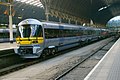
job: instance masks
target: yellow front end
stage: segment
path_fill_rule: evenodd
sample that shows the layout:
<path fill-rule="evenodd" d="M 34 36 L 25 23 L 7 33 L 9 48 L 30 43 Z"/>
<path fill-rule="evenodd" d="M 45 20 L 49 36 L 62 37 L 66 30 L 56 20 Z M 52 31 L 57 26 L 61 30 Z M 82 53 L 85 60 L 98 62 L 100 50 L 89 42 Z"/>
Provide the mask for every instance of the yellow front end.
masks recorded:
<path fill-rule="evenodd" d="M 16 43 L 22 45 L 37 44 L 40 44 L 44 42 L 44 41 L 43 37 L 31 37 L 29 38 L 16 38 Z"/>
<path fill-rule="evenodd" d="M 19 55 L 23 58 L 36 58 L 40 57 L 41 53 L 42 53 L 44 40 L 43 37 L 31 37 L 27 38 L 16 38 L 16 43 L 19 44 L 19 48 L 15 49 L 14 48 L 15 53 Z"/>

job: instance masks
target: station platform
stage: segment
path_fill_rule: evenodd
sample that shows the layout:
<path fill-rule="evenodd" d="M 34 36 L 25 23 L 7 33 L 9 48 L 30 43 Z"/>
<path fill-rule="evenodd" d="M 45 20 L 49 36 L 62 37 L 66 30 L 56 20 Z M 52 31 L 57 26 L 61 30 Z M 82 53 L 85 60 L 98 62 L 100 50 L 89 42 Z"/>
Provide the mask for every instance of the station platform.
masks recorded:
<path fill-rule="evenodd" d="M 116 42 L 106 54 L 98 63 L 91 71 L 84 79 L 85 80 L 120 80 L 120 37 Z"/>
<path fill-rule="evenodd" d="M 13 43 L 6 42 L 8 43 L 0 43 L 0 51 L 5 50 L 17 48 L 17 44 L 15 42 Z"/>

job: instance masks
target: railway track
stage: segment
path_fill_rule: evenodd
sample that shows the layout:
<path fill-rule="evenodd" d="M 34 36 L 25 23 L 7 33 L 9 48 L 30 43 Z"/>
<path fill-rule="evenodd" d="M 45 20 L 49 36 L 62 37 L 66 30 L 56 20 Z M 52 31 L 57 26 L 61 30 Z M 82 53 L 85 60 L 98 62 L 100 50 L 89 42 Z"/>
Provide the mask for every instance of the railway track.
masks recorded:
<path fill-rule="evenodd" d="M 0 58 L 9 58 L 10 56 L 13 57 L 13 55 L 16 59 L 17 56 L 18 60 L 18 61 L 15 59 L 12 59 L 16 61 L 15 62 L 19 62 L 14 64 L 8 66 L 8 64 L 5 68 L 1 68 L 0 66 L 1 69 L 0 70 L 0 76 L 2 76 L 9 73 L 19 70 L 34 64 L 38 63 L 47 59 L 51 59 L 50 58 L 55 56 L 50 56 L 45 58 L 33 59 L 28 60 L 30 59 L 22 59 L 17 55 L 13 54 L 15 53 L 9 53 L 11 54 L 1 55 L 0 54 Z M 56 56 L 57 56 L 57 55 L 56 54 Z"/>
<path fill-rule="evenodd" d="M 19 63 L 8 67 L 4 68 L 0 70 L 0 76 L 7 74 L 11 72 L 13 72 L 21 69 L 34 64 L 40 62 L 40 60 L 36 60 L 32 61 L 22 60 L 23 61 Z"/>
<path fill-rule="evenodd" d="M 9 66 L 5 68 L 0 69 L 0 76 L 7 74 L 11 72 L 13 72 L 21 69 L 29 66 L 40 62 L 50 58 L 53 57 L 55 57 L 53 56 L 49 56 L 49 57 L 42 59 L 44 58 L 36 59 L 27 60 L 25 59 L 20 59 L 20 62 L 11 66 Z M 68 70 L 61 75 L 60 75 L 56 78 L 54 79 L 57 80 L 59 79 L 68 73 L 76 67 L 87 59 L 94 54 L 95 54 L 95 51 L 93 54 L 89 55 L 90 56 L 84 59 L 79 63 L 77 64 L 73 67 Z M 1 55 L 1 58 L 4 57 L 13 55 L 13 53 L 12 53 L 8 55 Z M 67 51 L 66 49 L 65 51 L 61 52 L 56 55 L 54 56 L 57 56 L 62 54 L 60 53 L 63 53 Z M 99 50 L 102 49 L 101 47 Z M 72 50 L 67 50 L 70 51 Z M 97 51 L 98 51 L 97 49 L 96 53 Z M 104 47 L 104 46 L 103 45 L 103 47 Z"/>
<path fill-rule="evenodd" d="M 14 50 L 12 49 L 8 49 L 10 50 L 4 50 L 0 51 L 0 58 L 5 57 L 12 55 L 14 55 Z"/>
<path fill-rule="evenodd" d="M 7 57 L 15 55 L 14 53 L 10 53 L 8 54 L 0 55 L 0 58 Z"/>
<path fill-rule="evenodd" d="M 102 49 L 110 43 L 108 43 L 106 44 L 97 50 L 95 51 L 91 54 L 86 57 L 85 57 L 79 62 L 72 67 L 67 70 L 61 74 L 59 75 L 55 78 L 53 79 L 56 80 L 63 80 L 61 79 L 72 71 L 83 63 L 87 60 L 89 59 L 99 51 L 101 50 L 105 51 L 109 51 L 106 49 Z M 111 40 L 111 42 L 112 42 L 112 41 Z"/>

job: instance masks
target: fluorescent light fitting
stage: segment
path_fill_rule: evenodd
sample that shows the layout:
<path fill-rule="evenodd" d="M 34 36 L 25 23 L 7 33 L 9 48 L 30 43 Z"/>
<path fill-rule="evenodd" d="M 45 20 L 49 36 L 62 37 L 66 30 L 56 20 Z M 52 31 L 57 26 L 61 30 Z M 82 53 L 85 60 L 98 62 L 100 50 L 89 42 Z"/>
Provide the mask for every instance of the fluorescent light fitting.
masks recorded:
<path fill-rule="evenodd" d="M 111 5 L 106 5 L 108 6 L 105 6 L 97 10 L 99 11 L 103 10 L 109 7 Z"/>
<path fill-rule="evenodd" d="M 38 7 L 43 7 L 42 2 L 41 4 L 40 0 L 14 0 L 17 1 L 31 5 Z"/>

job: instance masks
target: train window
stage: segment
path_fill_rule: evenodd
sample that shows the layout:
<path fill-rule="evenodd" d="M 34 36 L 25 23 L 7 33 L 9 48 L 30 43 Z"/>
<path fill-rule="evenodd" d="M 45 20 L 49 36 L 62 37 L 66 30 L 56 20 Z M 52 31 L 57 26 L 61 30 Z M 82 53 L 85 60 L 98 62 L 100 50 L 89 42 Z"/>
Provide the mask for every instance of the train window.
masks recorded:
<path fill-rule="evenodd" d="M 63 30 L 63 37 L 68 37 L 69 35 L 69 30 Z"/>
<path fill-rule="evenodd" d="M 35 35 L 32 36 L 41 37 L 43 36 L 43 31 L 41 27 L 40 25 L 36 30 Z"/>
<path fill-rule="evenodd" d="M 9 33 L 7 32 L 2 32 L 4 33 L 0 33 L 0 38 L 9 38 Z"/>
<path fill-rule="evenodd" d="M 30 36 L 34 36 L 36 33 L 37 32 L 39 31 L 36 31 L 38 27 L 35 27 L 38 25 L 31 25 L 30 29 L 31 27 L 31 31 Z M 29 29 L 29 28 L 28 27 L 28 29 Z"/>
<path fill-rule="evenodd" d="M 25 37 L 30 37 L 31 30 L 30 29 L 29 25 L 25 25 L 20 27 L 19 28 L 20 34 L 22 38 Z"/>
<path fill-rule="evenodd" d="M 95 34 L 94 30 L 88 30 L 87 33 L 88 31 L 88 35 L 94 35 Z"/>
<path fill-rule="evenodd" d="M 43 35 L 42 32 L 43 34 L 42 29 L 42 27 L 38 25 L 21 25 L 23 26 L 19 26 L 18 31 L 20 31 L 16 34 L 23 38 L 24 37 L 39 37 Z"/>
<path fill-rule="evenodd" d="M 81 31 L 77 30 L 65 29 L 45 29 L 45 37 L 46 39 L 51 38 L 65 37 L 70 37 L 79 36 L 83 35 L 82 31 L 83 33 L 82 29 Z"/>
<path fill-rule="evenodd" d="M 20 32 L 18 26 L 17 29 L 16 36 L 17 38 L 20 37 Z"/>
<path fill-rule="evenodd" d="M 55 38 L 59 37 L 59 30 L 57 29 L 46 29 L 44 30 L 45 32 L 45 37 L 46 39 L 51 38 Z"/>
<path fill-rule="evenodd" d="M 4 37 L 2 32 L 1 34 L 0 32 L 0 38 L 3 38 Z"/>
<path fill-rule="evenodd" d="M 83 34 L 83 30 L 79 30 L 79 36 L 82 36 Z"/>
<path fill-rule="evenodd" d="M 62 30 L 59 30 L 59 35 L 57 36 L 61 37 L 64 37 L 64 30 L 60 29 Z"/>
<path fill-rule="evenodd" d="M 88 35 L 88 30 L 83 30 L 83 34 L 85 35 Z"/>

